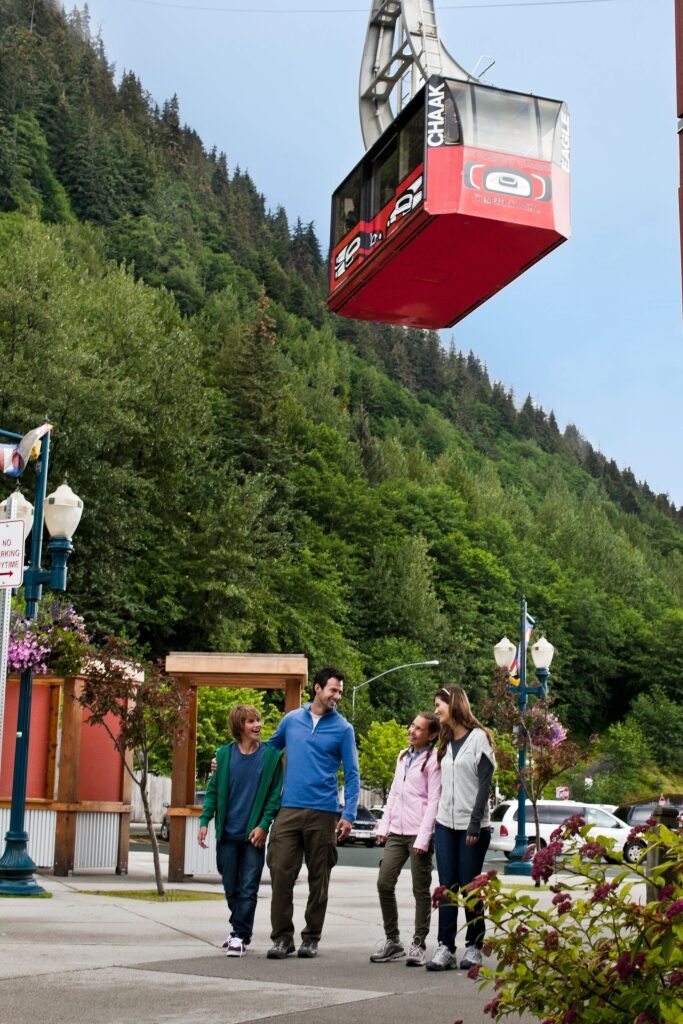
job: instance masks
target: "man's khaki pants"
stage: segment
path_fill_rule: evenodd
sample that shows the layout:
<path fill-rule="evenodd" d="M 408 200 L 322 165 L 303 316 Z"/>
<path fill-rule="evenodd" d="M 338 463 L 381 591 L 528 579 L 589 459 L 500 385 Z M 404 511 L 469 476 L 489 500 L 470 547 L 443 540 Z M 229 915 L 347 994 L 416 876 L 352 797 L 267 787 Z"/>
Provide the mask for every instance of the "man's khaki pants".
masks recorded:
<path fill-rule="evenodd" d="M 337 812 L 292 808 L 281 808 L 271 830 L 267 854 L 267 863 L 270 870 L 272 890 L 271 905 L 271 938 L 275 943 L 279 940 L 292 943 L 294 935 L 293 908 L 293 889 L 304 859 L 307 867 L 309 894 L 305 914 L 305 927 L 301 934 L 303 942 L 320 941 L 327 905 L 329 881 L 332 867 L 337 863 L 336 826 L 340 816 Z"/>

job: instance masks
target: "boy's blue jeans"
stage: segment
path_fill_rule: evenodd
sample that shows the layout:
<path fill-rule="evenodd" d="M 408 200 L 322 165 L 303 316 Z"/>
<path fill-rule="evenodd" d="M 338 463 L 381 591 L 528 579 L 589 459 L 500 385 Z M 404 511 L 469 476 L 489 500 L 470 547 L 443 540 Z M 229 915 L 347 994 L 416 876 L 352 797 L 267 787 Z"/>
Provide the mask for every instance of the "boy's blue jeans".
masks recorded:
<path fill-rule="evenodd" d="M 247 841 L 223 839 L 216 845 L 217 869 L 221 875 L 230 914 L 231 933 L 241 938 L 245 944 L 249 944 L 253 931 L 253 925 L 257 902 L 257 896 L 265 859 L 265 847 L 258 849 Z"/>

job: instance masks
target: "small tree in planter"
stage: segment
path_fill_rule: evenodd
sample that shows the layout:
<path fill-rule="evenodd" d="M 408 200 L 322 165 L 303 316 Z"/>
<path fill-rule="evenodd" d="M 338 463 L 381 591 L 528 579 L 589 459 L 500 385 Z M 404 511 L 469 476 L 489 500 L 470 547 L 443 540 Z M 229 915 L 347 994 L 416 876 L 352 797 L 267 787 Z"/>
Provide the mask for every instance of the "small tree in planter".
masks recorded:
<path fill-rule="evenodd" d="M 534 857 L 532 874 L 544 883 L 554 875 L 556 858 L 573 849 L 569 864 L 572 870 L 551 886 L 550 904 L 515 888 L 505 889 L 494 870 L 481 875 L 453 900 L 474 905 L 482 899 L 493 927 L 483 951 L 497 959 L 496 968 L 470 968 L 469 977 L 481 979 L 482 987 L 493 986 L 494 995 L 483 1011 L 497 1020 L 524 1012 L 544 1024 L 679 1024 L 683 1019 L 683 834 L 661 826 L 655 831 L 650 825 L 638 828 L 649 847 L 661 847 L 662 860 L 646 877 L 645 863 L 611 877 L 606 874 L 605 856 L 617 858 L 613 839 L 595 838 L 578 815 L 567 820 L 553 835 L 551 843 Z M 647 879 L 656 889 L 654 899 L 639 902 L 633 886 Z"/>
<path fill-rule="evenodd" d="M 567 732 L 557 716 L 551 710 L 554 698 L 539 699 L 525 714 L 521 713 L 514 696 L 508 689 L 505 676 L 501 675 L 496 684 L 492 698 L 485 702 L 485 714 L 494 719 L 501 733 L 510 733 L 513 737 L 513 749 L 501 746 L 497 751 L 498 769 L 507 773 L 516 769 L 517 751 L 522 744 L 526 744 L 527 756 L 523 778 L 518 778 L 532 807 L 536 836 L 540 835 L 537 804 L 547 786 L 576 766 L 582 756 L 578 746 L 568 739 Z"/>
<path fill-rule="evenodd" d="M 172 739 L 185 711 L 186 702 L 175 680 L 154 664 L 145 664 L 141 680 L 139 666 L 132 664 L 127 644 L 111 638 L 97 656 L 87 659 L 83 668 L 84 685 L 76 701 L 89 712 L 88 724 L 100 726 L 106 730 L 122 758 L 125 769 L 139 788 L 148 832 L 152 846 L 156 884 L 159 895 L 164 895 L 158 845 L 149 803 L 148 783 L 151 757 L 160 746 Z M 133 764 L 129 764 L 126 758 L 127 751 L 133 751 Z"/>

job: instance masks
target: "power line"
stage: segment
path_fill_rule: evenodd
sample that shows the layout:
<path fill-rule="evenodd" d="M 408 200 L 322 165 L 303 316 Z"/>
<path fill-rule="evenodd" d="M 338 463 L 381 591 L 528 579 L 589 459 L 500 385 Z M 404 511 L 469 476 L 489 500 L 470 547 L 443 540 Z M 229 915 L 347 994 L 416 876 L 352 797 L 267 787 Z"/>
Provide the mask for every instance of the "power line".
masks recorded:
<path fill-rule="evenodd" d="M 171 3 L 166 0 L 130 0 L 136 3 L 169 9 L 216 13 L 255 14 L 317 14 L 321 15 L 334 14 L 343 14 L 368 13 L 367 7 L 359 8 L 272 8 L 202 6 L 187 3 Z M 619 0 L 511 0 L 507 2 L 456 4 L 441 4 L 438 10 L 474 10 L 495 8 L 546 7 L 586 4 L 615 3 Z"/>

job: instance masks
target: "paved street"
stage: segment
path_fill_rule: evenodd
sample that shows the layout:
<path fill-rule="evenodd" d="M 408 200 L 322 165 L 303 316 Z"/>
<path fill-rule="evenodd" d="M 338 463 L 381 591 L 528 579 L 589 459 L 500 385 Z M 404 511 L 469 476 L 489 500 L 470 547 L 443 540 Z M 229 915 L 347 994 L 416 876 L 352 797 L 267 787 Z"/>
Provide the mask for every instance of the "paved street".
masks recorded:
<path fill-rule="evenodd" d="M 120 879 L 105 870 L 61 879 L 40 875 L 41 884 L 52 894 L 52 899 L 0 899 L 0 1024 L 123 1024 L 191 1024 L 209 1021 L 225 1024 L 260 1021 L 294 1024 L 392 1024 L 426 1019 L 432 1024 L 449 1024 L 460 1018 L 467 1024 L 490 1022 L 481 1010 L 491 996 L 459 970 L 437 975 L 399 962 L 374 966 L 367 958 L 382 934 L 375 885 L 377 868 L 338 866 L 333 873 L 328 914 L 319 957 L 315 960 L 267 961 L 265 954 L 269 944 L 269 885 L 261 887 L 253 946 L 243 959 L 226 958 L 220 947 L 226 932 L 226 905 L 221 901 L 182 902 L 159 904 L 113 896 L 87 895 L 94 889 L 149 888 L 154 884 L 150 853 L 132 852 L 129 876 Z M 402 873 L 397 891 L 405 937 L 409 937 L 412 914 L 409 875 Z M 295 891 L 295 920 L 301 927 L 307 887 L 301 880 Z M 217 882 L 195 878 L 186 886 L 220 893 Z"/>

